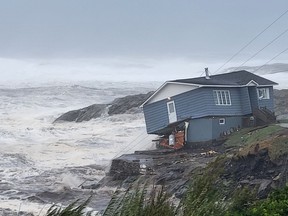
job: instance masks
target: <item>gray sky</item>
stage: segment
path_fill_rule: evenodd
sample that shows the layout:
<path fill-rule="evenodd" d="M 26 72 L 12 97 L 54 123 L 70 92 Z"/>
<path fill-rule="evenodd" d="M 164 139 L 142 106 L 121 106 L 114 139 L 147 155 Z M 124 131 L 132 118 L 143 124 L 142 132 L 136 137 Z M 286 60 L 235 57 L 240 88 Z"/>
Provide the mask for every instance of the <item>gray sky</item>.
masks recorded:
<path fill-rule="evenodd" d="M 95 79 L 140 80 L 164 80 L 199 76 L 203 73 L 204 67 L 209 67 L 212 74 L 235 53 L 288 9 L 288 0 L 208 0 L 83 0 L 0 0 L 0 70 L 2 83 L 9 83 L 16 80 L 31 82 L 37 78 L 37 80 Z M 288 13 L 270 28 L 228 64 L 218 72 L 225 71 L 225 68 L 232 67 L 236 68 L 288 28 Z M 249 61 L 244 65 L 251 66 L 262 65 L 288 47 L 288 31 L 277 40 Z M 284 62 L 288 64 L 288 50 L 270 63 Z"/>
<path fill-rule="evenodd" d="M 51 0 L 47 1 L 31 0 L 1 0 L 0 13 L 0 57 L 38 57 L 42 58 L 67 57 L 117 57 L 121 56 L 157 57 L 163 58 L 170 57 L 223 60 L 228 58 L 238 50 L 254 36 L 262 30 L 288 8 L 288 0 L 253 0 L 249 1 L 237 0 L 180 0 L 123 0 L 119 1 L 101 0 Z M 252 54 L 261 48 L 288 27 L 288 13 L 283 18 L 251 45 L 243 54 Z M 288 32 L 256 58 L 269 58 L 281 51 L 288 43 Z"/>

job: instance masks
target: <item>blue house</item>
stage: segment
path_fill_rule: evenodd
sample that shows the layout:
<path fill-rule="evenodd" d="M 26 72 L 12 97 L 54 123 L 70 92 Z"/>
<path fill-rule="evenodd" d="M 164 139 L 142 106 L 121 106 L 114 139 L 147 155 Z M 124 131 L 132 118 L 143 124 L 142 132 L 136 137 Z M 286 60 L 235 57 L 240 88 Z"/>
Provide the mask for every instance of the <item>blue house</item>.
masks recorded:
<path fill-rule="evenodd" d="M 275 121 L 273 97 L 273 87 L 276 83 L 267 79 L 244 70 L 210 76 L 207 68 L 205 68 L 206 76 L 202 77 L 168 81 L 158 88 L 155 93 L 142 104 L 146 123 L 147 134 L 168 135 L 173 131 L 185 127 L 185 141 L 188 143 L 194 143 L 212 141 L 227 135 L 239 128 L 270 123 Z"/>

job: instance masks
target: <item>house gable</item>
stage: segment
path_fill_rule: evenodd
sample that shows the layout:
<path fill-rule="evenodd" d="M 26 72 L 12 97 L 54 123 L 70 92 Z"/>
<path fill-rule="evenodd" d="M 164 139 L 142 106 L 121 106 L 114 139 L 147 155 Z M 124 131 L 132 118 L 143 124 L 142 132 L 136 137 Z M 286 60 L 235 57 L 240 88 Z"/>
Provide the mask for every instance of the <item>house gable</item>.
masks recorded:
<path fill-rule="evenodd" d="M 190 84 L 175 83 L 167 82 L 166 82 L 149 98 L 141 105 L 143 107 L 144 104 L 150 104 L 165 99 L 190 91 L 198 88 L 198 86 Z"/>
<path fill-rule="evenodd" d="M 258 86 L 259 84 L 253 80 L 252 80 L 245 85 L 249 86 Z"/>

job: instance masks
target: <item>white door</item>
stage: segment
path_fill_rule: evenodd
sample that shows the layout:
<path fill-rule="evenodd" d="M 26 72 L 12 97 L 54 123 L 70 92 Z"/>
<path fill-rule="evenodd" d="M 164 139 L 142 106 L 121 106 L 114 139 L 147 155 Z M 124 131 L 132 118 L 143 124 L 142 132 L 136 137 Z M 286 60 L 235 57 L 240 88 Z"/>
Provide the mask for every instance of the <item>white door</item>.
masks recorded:
<path fill-rule="evenodd" d="M 168 115 L 169 119 L 169 123 L 172 123 L 177 121 L 177 117 L 176 112 L 175 105 L 174 101 L 171 101 L 167 103 Z"/>

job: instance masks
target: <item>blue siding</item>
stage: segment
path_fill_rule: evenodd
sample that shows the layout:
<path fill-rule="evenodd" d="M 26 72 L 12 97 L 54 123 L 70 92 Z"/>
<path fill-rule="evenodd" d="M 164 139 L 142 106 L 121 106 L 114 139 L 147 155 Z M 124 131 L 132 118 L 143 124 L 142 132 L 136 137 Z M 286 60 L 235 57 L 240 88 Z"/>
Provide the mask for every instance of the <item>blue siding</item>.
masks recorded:
<path fill-rule="evenodd" d="M 259 108 L 258 99 L 258 95 L 256 86 L 252 86 L 248 87 L 250 99 L 251 106 L 252 110 L 256 108 Z"/>
<path fill-rule="evenodd" d="M 173 98 L 175 102 L 176 110 L 178 120 L 185 119 L 189 117 L 196 118 L 207 116 L 225 116 L 244 115 L 241 104 L 243 103 L 244 97 L 241 97 L 241 92 L 240 88 L 201 88 L 194 90 L 178 95 L 174 96 Z M 230 91 L 231 101 L 231 105 L 216 105 L 214 97 L 213 90 L 222 90 L 224 89 Z M 245 102 L 249 104 L 249 100 Z"/>
<path fill-rule="evenodd" d="M 242 127 L 242 117 L 240 116 L 236 116 L 234 117 L 223 117 L 224 118 L 225 118 L 225 124 L 221 125 L 219 123 L 219 119 L 222 118 L 222 117 L 209 117 L 205 118 L 193 119 L 190 122 L 188 130 L 187 138 L 187 142 L 191 143 L 196 142 L 204 142 L 220 138 L 221 134 L 225 132 L 231 131 L 232 128 L 235 128 Z"/>
<path fill-rule="evenodd" d="M 152 133 L 167 126 L 169 123 L 168 115 L 167 104 L 165 100 L 163 100 L 147 105 L 146 104 L 143 108 L 146 125 L 146 127 L 147 133 Z"/>
<path fill-rule="evenodd" d="M 212 122 L 211 118 L 201 118 L 199 119 L 195 119 L 190 121 L 189 123 L 187 138 L 187 142 L 203 142 L 207 141 L 212 140 Z"/>
<path fill-rule="evenodd" d="M 244 115 L 251 114 L 252 112 L 250 98 L 249 94 L 248 87 L 242 87 L 244 88 L 240 88 L 241 102 L 241 107 L 243 116 Z"/>
<path fill-rule="evenodd" d="M 268 87 L 269 89 L 269 93 L 270 99 L 262 99 L 262 100 L 260 99 L 258 103 L 259 103 L 259 108 L 264 107 L 265 107 L 273 112 L 274 112 L 274 96 L 273 87 Z"/>
<path fill-rule="evenodd" d="M 225 117 L 225 124 L 219 124 L 219 117 L 212 118 L 212 139 L 216 139 L 220 137 L 220 136 L 223 132 L 227 132 L 234 128 L 242 127 L 242 117 L 240 116 L 237 116 L 233 117 Z"/>

